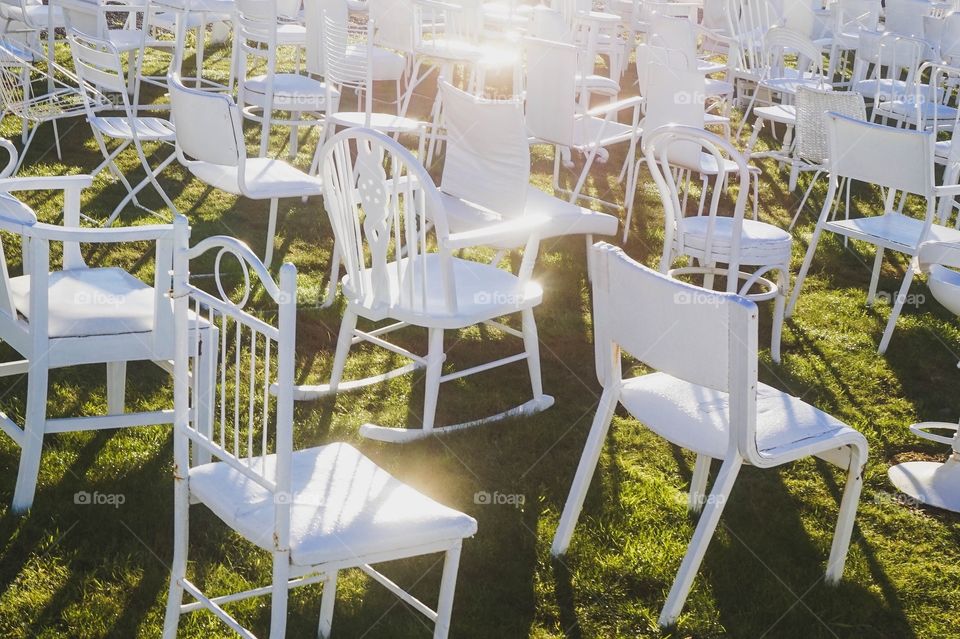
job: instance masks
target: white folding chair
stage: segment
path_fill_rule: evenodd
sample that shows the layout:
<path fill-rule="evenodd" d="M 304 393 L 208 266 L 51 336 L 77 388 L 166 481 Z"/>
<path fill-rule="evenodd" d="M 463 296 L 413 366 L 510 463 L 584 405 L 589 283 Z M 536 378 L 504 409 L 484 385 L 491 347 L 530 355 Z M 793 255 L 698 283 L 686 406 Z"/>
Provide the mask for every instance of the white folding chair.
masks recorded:
<path fill-rule="evenodd" d="M 553 398 L 543 393 L 536 325 L 533 310 L 542 300 L 542 288 L 530 279 L 538 250 L 537 218 L 514 219 L 459 233 L 450 233 L 445 206 L 426 169 L 403 146 L 381 133 L 356 127 L 336 134 L 322 150 L 320 169 L 324 184 L 324 202 L 334 233 L 337 250 L 333 261 L 341 260 L 346 272 L 341 285 L 347 306 L 341 325 L 329 384 L 297 387 L 297 399 L 310 399 L 383 381 L 426 367 L 422 428 L 397 428 L 366 424 L 360 428 L 361 435 L 386 441 L 402 442 L 544 410 L 553 404 Z M 522 360 L 527 362 L 533 398 L 501 413 L 455 425 L 435 426 L 440 384 Z M 444 332 L 464 329 L 481 323 L 523 340 L 523 352 L 462 370 L 444 373 Z M 386 373 L 350 381 L 341 380 L 350 345 L 367 341 L 412 361 Z M 456 250 L 481 245 L 511 245 L 525 241 L 523 259 L 517 276 L 494 265 L 454 257 Z M 409 325 L 428 329 L 428 354 L 424 357 L 385 340 L 384 335 Z M 360 318 L 375 322 L 389 319 L 395 322 L 366 332 L 356 327 Z M 514 314 L 522 315 L 520 331 L 496 319 Z"/>
<path fill-rule="evenodd" d="M 279 286 L 245 243 L 217 235 L 189 248 L 189 229 L 184 217 L 177 217 L 174 286 L 175 311 L 174 550 L 163 638 L 175 639 L 181 614 L 200 609 L 210 612 L 245 639 L 255 636 L 227 611 L 230 603 L 258 596 L 270 596 L 270 638 L 285 637 L 289 589 L 322 582 L 318 629 L 320 638 L 330 638 L 339 570 L 359 568 L 435 624 L 433 637 L 443 639 L 449 632 L 462 540 L 476 533 L 475 519 L 448 508 L 399 481 L 347 443 L 335 443 L 299 450 L 293 450 L 296 307 L 296 269 L 289 262 L 280 267 Z M 202 503 L 243 538 L 272 556 L 271 584 L 221 596 L 207 595 L 188 573 L 190 503 Z M 438 604 L 432 609 L 374 568 L 374 564 L 436 553 L 445 554 Z M 190 284 L 189 262 L 209 252 L 216 252 L 215 294 Z M 268 322 L 246 307 L 253 286 L 260 285 L 267 305 L 276 311 L 276 323 Z M 233 287 L 219 267 L 224 257 L 240 262 L 243 283 Z M 198 317 L 210 324 L 209 332 L 191 330 Z M 195 600 L 184 604 L 184 594 Z"/>
<path fill-rule="evenodd" d="M 227 192 L 257 200 L 270 200 L 270 205 L 264 262 L 269 265 L 272 259 L 278 212 L 279 199 L 322 195 L 322 184 L 320 180 L 283 161 L 259 157 L 248 159 L 242 129 L 242 117 L 239 109 L 229 96 L 184 86 L 178 75 L 172 75 L 168 80 L 176 139 L 177 158 L 191 173 L 204 182 Z"/>
<path fill-rule="evenodd" d="M 0 376 L 27 374 L 26 422 L 22 428 L 6 415 L 0 416 L 0 428 L 22 449 L 12 507 L 17 513 L 29 509 L 34 499 L 44 438 L 47 434 L 172 423 L 172 410 L 126 413 L 124 407 L 126 365 L 128 361 L 150 360 L 165 368 L 172 358 L 173 310 L 168 297 L 172 264 L 173 226 L 165 225 L 107 229 L 80 228 L 80 191 L 93 182 L 89 175 L 0 179 L 0 229 L 22 237 L 23 275 L 11 276 L 12 267 L 0 245 L 0 338 L 24 359 L 0 364 Z M 87 364 L 107 364 L 107 415 L 50 419 L 47 415 L 49 370 Z M 147 284 L 119 267 L 88 267 L 80 252 L 80 243 L 104 243 L 153 242 L 156 246 L 153 286 Z M 64 226 L 40 223 L 32 210 L 9 194 L 19 190 L 64 190 Z M 51 270 L 51 243 L 63 245 L 63 270 Z"/>
<path fill-rule="evenodd" d="M 821 233 L 827 231 L 876 246 L 876 252 L 866 305 L 871 306 L 875 298 L 884 251 L 892 250 L 914 257 L 922 243 L 928 240 L 960 242 L 960 230 L 936 223 L 937 197 L 960 195 L 960 186 L 937 186 L 935 182 L 933 133 L 898 129 L 862 121 L 832 113 L 827 115 L 830 183 L 829 190 L 786 309 L 786 317 L 791 316 L 813 259 Z M 829 216 L 840 180 L 845 178 L 873 184 L 886 190 L 880 213 L 852 219 L 830 220 Z M 878 350 L 882 354 L 888 345 L 914 276 L 913 268 L 908 267 L 892 307 Z M 895 200 L 898 193 L 918 195 L 926 200 L 924 218 L 915 218 L 896 210 Z"/>
<path fill-rule="evenodd" d="M 592 264 L 596 368 L 603 392 L 551 549 L 553 556 L 566 554 L 615 410 L 620 403 L 630 415 L 667 441 L 697 454 L 688 503 L 691 511 L 703 511 L 659 618 L 660 626 L 673 625 L 681 611 L 743 463 L 768 469 L 813 455 L 840 466 L 848 475 L 826 570 L 826 581 L 832 584 L 841 579 L 862 486 L 862 471 L 867 459 L 867 443 L 863 435 L 803 401 L 757 380 L 757 309 L 754 303 L 732 293 L 716 293 L 671 279 L 632 260 L 619 249 L 604 243 L 597 244 Z M 619 353 L 625 352 L 656 372 L 623 379 Z M 705 491 L 712 459 L 723 461 L 708 497 Z"/>

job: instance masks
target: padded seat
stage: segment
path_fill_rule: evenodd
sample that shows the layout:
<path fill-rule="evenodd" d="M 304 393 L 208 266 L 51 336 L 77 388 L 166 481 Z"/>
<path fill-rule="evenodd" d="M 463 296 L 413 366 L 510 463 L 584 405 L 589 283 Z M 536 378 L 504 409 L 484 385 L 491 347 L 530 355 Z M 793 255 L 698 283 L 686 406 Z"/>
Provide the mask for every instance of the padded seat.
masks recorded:
<path fill-rule="evenodd" d="M 729 394 L 684 381 L 664 373 L 659 372 L 624 380 L 620 403 L 640 422 L 678 446 L 717 459 L 725 458 L 729 445 Z M 763 455 L 789 456 L 791 450 L 806 446 L 812 438 L 836 437 L 839 447 L 862 438 L 859 433 L 828 414 L 788 394 L 758 382 L 757 387 L 757 416 L 756 431 L 757 449 Z"/>
<path fill-rule="evenodd" d="M 895 212 L 888 212 L 883 215 L 832 221 L 825 225 L 826 229 L 857 239 L 864 239 L 876 245 L 913 254 L 923 231 L 924 221 Z M 925 241 L 960 242 L 960 230 L 933 224 Z"/>
<path fill-rule="evenodd" d="M 777 226 L 745 218 L 742 222 L 742 228 L 740 250 L 740 263 L 747 265 L 760 265 L 789 262 L 792 239 L 790 234 Z M 685 217 L 682 224 L 685 245 L 695 250 L 704 250 L 709 220 L 708 216 Z M 733 218 L 717 215 L 715 222 L 713 241 L 713 251 L 729 252 L 732 234 Z"/>
<path fill-rule="evenodd" d="M 24 7 L 17 5 L 9 4 L 5 2 L 0 2 L 0 16 L 9 20 L 20 22 L 29 25 L 41 25 L 45 28 L 49 19 L 52 19 L 55 27 L 62 28 L 65 26 L 63 14 L 61 7 L 53 6 L 52 8 L 45 4 L 29 4 Z"/>
<path fill-rule="evenodd" d="M 296 111 L 321 111 L 326 109 L 327 88 L 324 83 L 308 76 L 297 74 L 281 73 L 273 75 L 273 97 L 272 108 L 276 109 Z M 244 81 L 244 99 L 248 104 L 252 104 L 261 108 L 266 108 L 267 75 L 259 75 L 248 78 Z M 340 95 L 339 91 L 331 87 L 331 95 L 336 99 Z"/>
<path fill-rule="evenodd" d="M 477 523 L 472 517 L 442 505 L 398 480 L 347 443 L 336 443 L 293 452 L 290 472 L 293 484 L 291 490 L 290 547 L 292 563 L 307 566 L 386 553 L 399 554 L 409 547 L 411 554 L 422 554 L 416 547 L 470 537 L 476 533 Z M 275 503 L 271 492 L 224 462 L 214 462 L 190 468 L 189 485 L 191 494 L 252 543 L 267 550 L 273 550 L 274 515 Z M 251 465 L 269 476 L 275 471 L 276 455 L 252 458 Z"/>
<path fill-rule="evenodd" d="M 116 335 L 153 331 L 154 318 L 154 289 L 120 268 L 81 268 L 50 273 L 48 291 L 49 336 L 53 338 Z M 14 305 L 18 313 L 29 319 L 30 276 L 19 276 L 10 279 L 10 290 Z"/>
<path fill-rule="evenodd" d="M 112 116 L 104 117 L 97 116 L 89 120 L 91 125 L 107 136 L 116 139 L 124 139 L 129 140 L 133 139 L 134 127 L 137 136 L 142 141 L 162 141 L 175 142 L 175 130 L 171 122 L 162 118 L 146 117 L 135 117 L 133 129 L 128 118 Z"/>
<path fill-rule="evenodd" d="M 319 195 L 323 192 L 321 179 L 310 175 L 282 161 L 265 158 L 246 158 L 245 163 L 245 180 L 248 197 L 256 199 L 267 199 Z M 240 195 L 238 188 L 238 167 L 197 161 L 187 165 L 192 173 L 201 180 L 215 187 L 233 194 Z"/>
<path fill-rule="evenodd" d="M 493 317 L 498 317 L 536 306 L 541 302 L 543 291 L 539 284 L 530 281 L 523 287 L 516 275 L 495 266 L 454 257 L 450 258 L 453 279 L 456 283 L 456 311 L 448 311 L 443 290 L 440 285 L 441 263 L 439 254 L 431 253 L 418 259 L 425 260 L 427 289 L 424 293 L 422 281 L 418 278 L 412 283 L 413 293 L 412 298 L 390 303 L 374 299 L 371 294 L 365 299 L 359 299 L 349 275 L 342 278 L 342 292 L 349 303 L 363 308 L 363 316 L 374 321 L 388 318 L 445 329 L 457 329 L 473 325 Z M 381 290 L 407 291 L 411 285 L 406 276 L 409 270 L 408 258 L 403 258 L 398 269 L 392 261 L 387 268 L 389 283 Z M 362 276 L 367 279 L 372 278 L 372 269 L 365 269 Z M 377 289 L 368 282 L 365 288 L 368 292 Z"/>

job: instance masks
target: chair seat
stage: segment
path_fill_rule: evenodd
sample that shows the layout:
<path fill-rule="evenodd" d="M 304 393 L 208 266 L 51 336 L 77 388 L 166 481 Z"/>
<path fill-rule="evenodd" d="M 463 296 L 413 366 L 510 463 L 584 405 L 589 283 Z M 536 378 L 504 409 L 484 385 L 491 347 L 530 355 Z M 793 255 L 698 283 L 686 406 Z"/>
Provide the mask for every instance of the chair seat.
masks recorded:
<path fill-rule="evenodd" d="M 115 116 L 101 117 L 97 116 L 89 120 L 90 124 L 105 135 L 111 138 L 129 140 L 133 139 L 134 132 L 141 141 L 162 141 L 175 142 L 175 130 L 170 121 L 161 118 L 147 117 L 138 117 L 133 119 L 132 125 L 128 118 Z"/>
<path fill-rule="evenodd" d="M 756 118 L 791 126 L 796 124 L 796 107 L 793 105 L 776 104 L 771 106 L 757 107 L 753 111 Z"/>
<path fill-rule="evenodd" d="M 284 110 L 299 111 L 322 111 L 326 109 L 326 104 L 328 87 L 323 82 L 305 75 L 286 73 L 272 75 L 273 83 L 273 93 L 272 108 Z M 244 82 L 244 99 L 246 103 L 262 108 L 266 108 L 267 75 L 262 75 L 247 78 Z M 334 99 L 339 98 L 340 92 L 333 87 L 329 87 L 329 91 Z"/>
<path fill-rule="evenodd" d="M 895 95 L 906 95 L 911 89 L 906 81 L 901 80 L 883 79 L 867 79 L 857 81 L 853 83 L 852 90 L 861 93 L 866 99 L 873 99 L 877 98 L 881 101 L 888 101 Z"/>
<path fill-rule="evenodd" d="M 761 265 L 788 264 L 790 259 L 792 239 L 790 233 L 776 226 L 755 220 L 743 219 L 740 248 L 741 264 L 757 266 Z M 701 252 L 705 249 L 709 220 L 709 216 L 684 217 L 682 228 L 684 246 Z M 715 219 L 711 252 L 715 255 L 719 253 L 729 254 L 732 236 L 733 218 L 718 215 Z"/>
<path fill-rule="evenodd" d="M 456 311 L 448 309 L 441 285 L 441 265 L 438 253 L 432 253 L 420 258 L 425 263 L 427 291 L 422 290 L 425 283 L 410 270 L 408 257 L 401 259 L 398 267 L 394 261 L 387 266 L 387 276 L 390 283 L 380 290 L 408 291 L 412 288 L 413 295 L 390 301 L 377 300 L 369 293 L 366 298 L 360 298 L 349 275 L 342 280 L 343 295 L 360 316 L 376 321 L 387 318 L 405 321 L 416 326 L 449 329 L 462 328 L 538 305 L 542 299 L 542 287 L 533 281 L 522 287 L 519 278 L 507 271 L 488 264 L 466 260 L 454 257 L 450 259 L 453 278 L 456 283 Z M 370 292 L 374 288 L 368 283 L 373 274 L 371 269 L 365 269 L 363 276 L 367 283 L 364 289 Z"/>
<path fill-rule="evenodd" d="M 294 565 L 310 566 L 336 561 L 366 563 L 364 557 L 383 553 L 399 558 L 425 545 L 452 542 L 476 534 L 477 524 L 473 518 L 443 505 L 398 480 L 347 443 L 336 443 L 293 452 L 291 462 L 290 559 Z M 269 551 L 274 548 L 275 495 L 222 461 L 192 467 L 189 472 L 190 492 L 222 520 L 251 542 Z M 250 459 L 251 465 L 270 476 L 276 465 L 276 455 Z"/>
<path fill-rule="evenodd" d="M 909 118 L 914 118 L 919 114 L 920 118 L 926 120 L 935 118 L 940 121 L 941 126 L 952 126 L 957 117 L 957 111 L 954 107 L 925 100 L 918 102 L 912 97 L 882 102 L 874 107 L 880 113 L 888 113 Z"/>
<path fill-rule="evenodd" d="M 55 27 L 61 28 L 65 26 L 62 8 L 57 6 L 51 7 L 44 4 L 29 4 L 24 7 L 6 3 L 0 3 L 0 16 L 9 20 L 20 22 L 29 26 L 37 28 L 46 28 L 51 17 Z"/>
<path fill-rule="evenodd" d="M 945 159 L 949 158 L 950 149 L 952 145 L 952 140 L 943 140 L 935 142 L 935 157 Z"/>
<path fill-rule="evenodd" d="M 784 94 L 795 95 L 799 87 L 818 89 L 831 85 L 828 79 L 820 76 L 811 76 L 807 74 L 803 77 L 793 77 L 775 78 L 767 79 L 761 82 L 762 86 L 774 92 Z"/>
<path fill-rule="evenodd" d="M 577 115 L 574 124 L 574 146 L 581 149 L 589 149 L 595 145 L 604 146 L 629 140 L 639 133 L 630 125 L 619 122 L 614 119 L 607 121 L 600 117 L 585 115 Z M 602 136 L 598 141 L 598 137 L 602 132 Z"/>
<path fill-rule="evenodd" d="M 207 184 L 236 195 L 244 195 L 253 199 L 267 199 L 319 195 L 323 192 L 321 179 L 310 175 L 283 161 L 266 158 L 247 158 L 245 164 L 245 175 L 246 191 L 241 193 L 238 180 L 238 167 L 204 162 L 189 162 L 188 167 L 194 175 Z"/>
<path fill-rule="evenodd" d="M 386 113 L 369 113 L 369 124 L 367 120 L 367 114 L 363 112 L 354 112 L 342 111 L 327 115 L 327 122 L 332 125 L 350 128 L 359 127 L 366 127 L 385 133 L 412 133 L 417 132 L 426 127 L 426 123 L 418 120 Z"/>
<path fill-rule="evenodd" d="M 683 381 L 664 373 L 658 372 L 624 380 L 620 402 L 636 419 L 661 436 L 680 447 L 716 458 L 725 458 L 729 445 L 729 394 Z M 811 454 L 810 447 L 824 451 L 860 440 L 867 447 L 862 435 L 828 414 L 788 394 L 762 383 L 757 383 L 757 412 L 756 435 L 757 450 L 763 455 L 772 458 L 791 458 Z"/>
<path fill-rule="evenodd" d="M 733 95 L 733 87 L 732 83 L 722 80 L 710 78 L 705 78 L 705 93 L 706 97 L 723 97 Z"/>
<path fill-rule="evenodd" d="M 591 74 L 584 76 L 581 74 L 577 74 L 576 79 L 577 86 L 579 90 L 586 90 L 592 93 L 598 93 L 604 95 L 617 96 L 620 92 L 620 84 L 615 80 L 606 76 L 595 74 Z"/>
<path fill-rule="evenodd" d="M 152 331 L 154 322 L 154 289 L 122 269 L 112 268 L 83 268 L 54 272 L 49 275 L 48 295 L 49 337 L 54 338 L 117 335 Z M 10 279 L 11 296 L 17 312 L 29 319 L 30 276 L 19 276 Z"/>
<path fill-rule="evenodd" d="M 882 215 L 833 221 L 826 223 L 825 228 L 834 232 L 877 245 L 913 255 L 920 243 L 924 225 L 924 221 L 895 212 L 888 212 Z M 934 223 L 924 241 L 935 240 L 949 242 L 960 242 L 960 230 L 949 228 Z"/>
<path fill-rule="evenodd" d="M 533 186 L 529 186 L 522 215 L 541 217 L 546 221 L 538 230 L 542 239 L 561 236 L 586 234 L 612 236 L 616 234 L 619 223 L 617 217 L 582 207 L 546 193 Z M 448 226 L 452 233 L 474 230 L 505 221 L 515 216 L 505 217 L 498 213 L 447 194 L 441 193 L 447 215 Z M 525 239 L 509 245 L 497 245 L 498 248 L 519 248 L 525 243 Z"/>

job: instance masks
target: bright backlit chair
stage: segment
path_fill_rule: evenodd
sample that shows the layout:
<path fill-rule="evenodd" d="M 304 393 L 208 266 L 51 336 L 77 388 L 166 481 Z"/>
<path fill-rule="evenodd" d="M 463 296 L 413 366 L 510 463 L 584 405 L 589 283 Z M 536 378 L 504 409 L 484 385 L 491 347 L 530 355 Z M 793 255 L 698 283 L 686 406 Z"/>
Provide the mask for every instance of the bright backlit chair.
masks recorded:
<path fill-rule="evenodd" d="M 847 476 L 826 571 L 826 582 L 835 584 L 842 576 L 862 485 L 868 447 L 863 435 L 800 399 L 758 381 L 758 315 L 755 303 L 731 293 L 716 293 L 671 279 L 630 259 L 621 250 L 607 244 L 597 244 L 593 261 L 594 333 L 597 375 L 604 389 L 550 552 L 555 556 L 566 554 L 617 405 L 622 405 L 630 415 L 671 444 L 697 453 L 688 500 L 690 511 L 702 511 L 693 536 L 658 620 L 663 627 L 676 622 L 743 464 L 771 469 L 813 455 L 839 466 Z M 626 353 L 655 372 L 623 379 L 620 352 Z M 712 459 L 723 460 L 709 495 L 705 492 Z"/>
<path fill-rule="evenodd" d="M 399 481 L 347 443 L 335 443 L 294 451 L 294 415 L 293 404 L 296 316 L 296 269 L 289 262 L 280 267 L 279 286 L 248 246 L 230 237 L 211 237 L 189 248 L 189 229 L 184 217 L 178 217 L 174 285 L 175 312 L 174 551 L 163 638 L 175 639 L 182 614 L 202 609 L 212 613 L 243 638 L 255 636 L 228 612 L 231 603 L 258 596 L 270 596 L 270 639 L 285 637 L 289 589 L 322 582 L 318 636 L 330 638 L 339 571 L 357 567 L 435 624 L 433 637 L 443 639 L 449 632 L 462 540 L 476 534 L 476 520 L 445 506 Z M 207 595 L 188 573 L 189 521 L 191 502 L 204 505 L 245 540 L 271 554 L 271 584 L 220 596 Z M 444 555 L 439 601 L 433 610 L 372 565 L 437 553 Z M 212 251 L 217 254 L 214 294 L 190 284 L 189 262 Z M 276 312 L 274 323 L 246 307 L 253 285 L 264 292 L 263 304 Z M 243 283 L 233 287 L 219 268 L 222 257 L 240 262 Z M 212 330 L 207 333 L 191 330 L 198 316 L 208 322 Z M 194 600 L 185 604 L 184 594 Z"/>

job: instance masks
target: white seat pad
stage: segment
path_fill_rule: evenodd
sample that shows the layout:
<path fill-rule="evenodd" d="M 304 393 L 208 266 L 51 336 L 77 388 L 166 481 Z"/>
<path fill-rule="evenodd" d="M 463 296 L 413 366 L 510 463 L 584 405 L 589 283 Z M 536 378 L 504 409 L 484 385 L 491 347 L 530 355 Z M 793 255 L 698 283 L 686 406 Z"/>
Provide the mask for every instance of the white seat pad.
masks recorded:
<path fill-rule="evenodd" d="M 542 299 L 542 287 L 533 281 L 521 286 L 519 278 L 507 271 L 488 264 L 457 258 L 450 258 L 452 274 L 456 284 L 457 309 L 454 313 L 448 310 L 440 281 L 441 266 L 438 254 L 433 253 L 425 256 L 427 291 L 422 295 L 423 284 L 419 278 L 415 278 L 413 300 L 406 293 L 402 299 L 391 301 L 374 299 L 371 295 L 364 299 L 359 298 L 349 275 L 342 279 L 343 294 L 350 302 L 364 309 L 363 315 L 375 320 L 387 317 L 417 325 L 451 329 L 467 327 L 482 321 L 536 306 Z M 408 291 L 409 261 L 405 258 L 400 261 L 399 277 L 404 279 L 402 285 L 398 283 L 398 270 L 393 262 L 387 265 L 390 291 Z M 364 279 L 373 276 L 370 268 L 363 272 Z M 370 291 L 372 287 L 368 284 L 365 290 Z"/>
<path fill-rule="evenodd" d="M 924 224 L 922 220 L 914 218 L 895 212 L 888 212 L 883 215 L 833 221 L 827 224 L 826 228 L 852 237 L 878 241 L 885 246 L 913 253 L 920 240 Z M 960 231 L 933 223 L 926 240 L 933 240 L 951 242 L 960 242 Z"/>
<path fill-rule="evenodd" d="M 130 140 L 133 136 L 134 128 L 139 139 L 143 141 L 175 141 L 175 131 L 172 124 L 167 120 L 161 118 L 147 117 L 139 117 L 135 118 L 131 129 L 130 120 L 125 117 L 112 116 L 104 117 L 97 116 L 89 120 L 91 125 L 99 130 L 105 135 L 112 138 Z"/>
<path fill-rule="evenodd" d="M 154 289 L 120 268 L 81 268 L 50 273 L 48 290 L 49 334 L 50 338 L 77 337 L 100 335 L 117 335 L 152 331 L 154 320 Z M 19 276 L 10 279 L 10 289 L 16 311 L 29 319 L 30 276 Z"/>
<path fill-rule="evenodd" d="M 662 372 L 658 372 L 629 379 L 624 381 L 620 402 L 636 419 L 669 441 L 686 449 L 715 458 L 723 458 L 729 446 L 729 394 L 685 382 Z M 830 415 L 788 394 L 762 383 L 758 383 L 756 437 L 758 450 L 765 455 L 789 455 L 790 450 L 808 445 L 812 439 L 857 437 L 858 433 Z"/>
<path fill-rule="evenodd" d="M 742 264 L 775 264 L 788 263 L 790 258 L 792 238 L 788 232 L 774 225 L 749 219 L 743 219 L 740 248 Z M 700 250 L 704 250 L 710 216 L 685 217 L 682 222 L 683 240 L 685 246 Z M 713 233 L 712 252 L 728 251 L 731 244 L 733 221 L 731 217 L 717 216 Z"/>
<path fill-rule="evenodd" d="M 286 73 L 273 74 L 273 108 L 289 109 L 294 111 L 321 110 L 325 108 L 328 87 L 320 81 L 305 75 Z M 244 82 L 244 93 L 246 102 L 264 108 L 267 85 L 265 74 L 247 78 Z M 334 99 L 340 96 L 339 91 L 330 86 L 330 93 Z"/>
<path fill-rule="evenodd" d="M 352 559 L 364 562 L 364 555 L 395 552 L 402 557 L 404 550 L 427 544 L 458 540 L 475 534 L 478 525 L 472 517 L 442 505 L 396 479 L 347 443 L 336 443 L 294 452 L 291 461 L 291 503 L 290 540 L 291 560 L 294 564 L 307 566 Z M 224 462 L 214 462 L 191 468 L 189 474 L 190 492 L 225 522 L 254 544 L 268 550 L 273 548 L 275 506 L 273 494 Z M 271 455 L 252 459 L 254 467 L 265 468 L 268 477 L 275 471 L 276 456 Z"/>
<path fill-rule="evenodd" d="M 283 161 L 266 158 L 247 158 L 245 164 L 245 178 L 247 189 L 247 196 L 256 199 L 266 199 L 318 195 L 322 193 L 322 183 L 320 179 L 310 175 Z M 202 162 L 191 162 L 188 167 L 194 175 L 206 183 L 228 192 L 240 195 L 238 180 L 238 167 Z"/>

